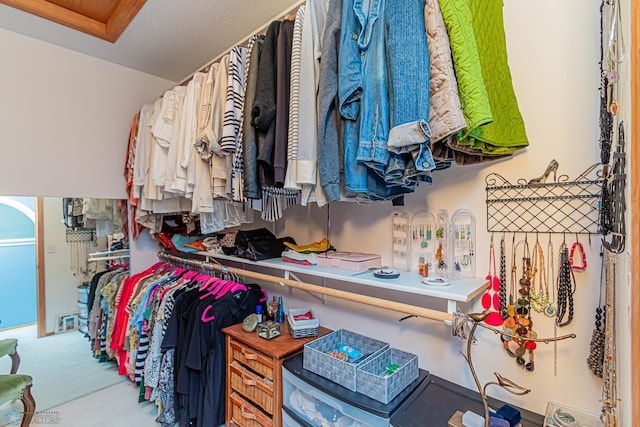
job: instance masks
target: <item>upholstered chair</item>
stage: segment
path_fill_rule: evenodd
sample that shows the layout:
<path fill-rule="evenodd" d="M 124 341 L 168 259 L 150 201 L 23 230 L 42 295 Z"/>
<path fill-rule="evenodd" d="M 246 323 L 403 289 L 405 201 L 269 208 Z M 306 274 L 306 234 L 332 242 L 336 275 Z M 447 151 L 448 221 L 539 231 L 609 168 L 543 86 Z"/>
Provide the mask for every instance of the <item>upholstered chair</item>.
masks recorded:
<path fill-rule="evenodd" d="M 10 374 L 16 374 L 20 363 L 20 358 L 17 352 L 17 346 L 18 342 L 17 339 L 4 339 L 0 341 L 0 357 L 7 355 L 11 358 L 12 362 Z"/>
<path fill-rule="evenodd" d="M 36 406 L 35 401 L 31 393 L 32 381 L 32 377 L 27 375 L 12 374 L 0 375 L 0 407 L 10 402 L 21 399 L 23 406 L 22 420 L 20 426 L 25 427 L 29 426 L 34 415 Z"/>

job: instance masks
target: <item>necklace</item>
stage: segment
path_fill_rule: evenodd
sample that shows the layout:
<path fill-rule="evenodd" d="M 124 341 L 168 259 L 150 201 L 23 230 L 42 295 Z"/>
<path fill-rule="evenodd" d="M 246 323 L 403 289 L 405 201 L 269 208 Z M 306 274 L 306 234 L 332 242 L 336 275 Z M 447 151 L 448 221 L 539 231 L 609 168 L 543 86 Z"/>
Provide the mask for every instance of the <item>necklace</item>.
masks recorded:
<path fill-rule="evenodd" d="M 530 299 L 531 306 L 536 312 L 541 313 L 545 310 L 549 302 L 548 284 L 546 275 L 544 255 L 542 247 L 536 239 L 533 251 L 532 262 L 533 266 L 532 279 L 532 287 Z M 538 287 L 536 290 L 536 274 L 538 277 Z"/>
<path fill-rule="evenodd" d="M 500 313 L 502 318 L 505 319 L 508 317 L 507 304 L 507 290 L 506 286 L 507 281 L 506 274 L 506 257 L 505 250 L 506 252 L 504 235 L 503 233 L 500 244 L 500 269 L 499 273 L 500 285 L 499 295 L 500 301 Z"/>
<path fill-rule="evenodd" d="M 507 307 L 507 312 L 508 316 L 513 317 L 515 316 L 514 297 L 517 291 L 516 292 L 517 284 L 516 286 L 517 278 L 516 251 L 515 232 L 512 239 L 512 254 L 511 273 L 511 277 L 509 297 L 509 303 Z"/>
<path fill-rule="evenodd" d="M 605 268 L 604 263 L 604 253 L 602 248 L 600 253 L 601 259 L 601 271 L 600 284 L 599 303 L 596 309 L 595 320 L 595 327 L 592 333 L 592 337 L 590 343 L 590 351 L 587 360 L 587 364 L 592 373 L 601 379 L 603 376 L 603 367 L 605 343 L 605 334 L 603 326 L 603 320 L 606 320 L 606 313 L 602 306 L 602 289 L 604 282 L 604 272 Z"/>
<path fill-rule="evenodd" d="M 551 239 L 551 235 L 549 235 L 549 239 L 547 253 L 548 264 L 547 275 L 547 283 L 555 283 L 554 272 L 555 272 L 554 265 L 554 260 L 553 245 Z M 548 317 L 554 317 L 557 311 L 554 305 L 554 287 L 552 286 L 550 292 L 547 286 L 547 296 L 548 302 L 544 312 Z"/>
<path fill-rule="evenodd" d="M 557 280 L 558 284 L 557 295 L 558 310 L 556 318 L 556 322 L 557 326 L 562 327 L 571 323 L 574 313 L 574 304 L 573 295 L 575 291 L 575 278 L 574 278 L 569 259 L 569 252 L 565 242 L 563 242 L 560 251 L 560 262 L 558 276 Z M 564 320 L 565 315 L 567 315 L 567 319 Z"/>

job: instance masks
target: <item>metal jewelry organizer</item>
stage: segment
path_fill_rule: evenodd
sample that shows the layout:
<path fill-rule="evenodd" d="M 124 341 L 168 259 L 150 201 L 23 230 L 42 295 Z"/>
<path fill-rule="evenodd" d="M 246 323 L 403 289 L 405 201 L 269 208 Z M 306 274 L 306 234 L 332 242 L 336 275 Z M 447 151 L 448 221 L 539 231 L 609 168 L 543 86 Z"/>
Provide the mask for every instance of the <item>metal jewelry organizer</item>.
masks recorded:
<path fill-rule="evenodd" d="M 598 229 L 602 187 L 606 181 L 602 175 L 601 164 L 594 164 L 572 181 L 567 175 L 557 175 L 558 162 L 553 160 L 541 177 L 530 180 L 519 178 L 514 185 L 498 173 L 491 173 L 486 178 L 487 228 L 488 232 L 525 232 L 587 234 L 598 234 Z M 552 172 L 554 181 L 546 182 Z"/>

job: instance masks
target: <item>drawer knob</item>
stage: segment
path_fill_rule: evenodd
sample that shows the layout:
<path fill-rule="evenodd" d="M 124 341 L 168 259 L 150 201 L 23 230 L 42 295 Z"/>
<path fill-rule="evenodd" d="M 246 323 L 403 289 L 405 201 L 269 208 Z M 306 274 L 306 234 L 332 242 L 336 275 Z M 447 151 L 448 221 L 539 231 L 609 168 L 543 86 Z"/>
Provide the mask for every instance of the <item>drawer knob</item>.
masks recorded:
<path fill-rule="evenodd" d="M 247 351 L 244 347 L 243 349 L 242 347 L 241 352 L 245 357 L 248 360 L 255 360 L 257 359 L 257 355 Z"/>
<path fill-rule="evenodd" d="M 244 405 L 240 407 L 241 411 L 241 415 L 245 418 L 250 419 L 256 419 L 256 415 L 252 413 L 248 412 L 245 411 L 245 409 Z"/>
<path fill-rule="evenodd" d="M 256 385 L 256 381 L 252 379 L 246 377 L 244 373 L 242 375 L 242 379 L 245 384 L 250 386 L 254 386 Z"/>

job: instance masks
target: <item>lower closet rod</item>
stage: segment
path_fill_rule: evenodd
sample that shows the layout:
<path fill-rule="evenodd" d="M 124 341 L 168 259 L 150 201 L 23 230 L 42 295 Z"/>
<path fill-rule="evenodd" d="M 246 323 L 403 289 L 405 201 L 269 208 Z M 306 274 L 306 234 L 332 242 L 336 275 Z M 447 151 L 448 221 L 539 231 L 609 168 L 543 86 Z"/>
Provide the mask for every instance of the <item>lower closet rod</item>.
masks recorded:
<path fill-rule="evenodd" d="M 158 256 L 161 260 L 165 260 L 171 263 L 173 261 L 184 265 L 188 265 L 198 268 L 207 268 L 225 273 L 234 274 L 276 284 L 283 284 L 291 287 L 360 303 L 399 312 L 424 318 L 444 322 L 452 322 L 453 314 L 431 309 L 382 299 L 340 290 L 292 280 L 244 269 L 230 267 L 205 261 L 177 256 L 168 253 L 160 252 Z"/>

